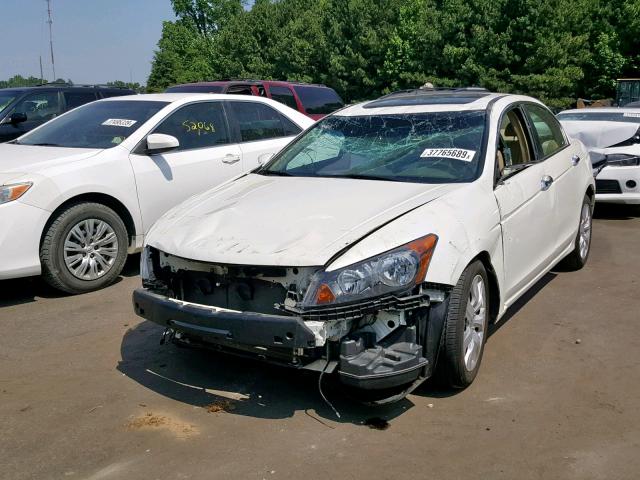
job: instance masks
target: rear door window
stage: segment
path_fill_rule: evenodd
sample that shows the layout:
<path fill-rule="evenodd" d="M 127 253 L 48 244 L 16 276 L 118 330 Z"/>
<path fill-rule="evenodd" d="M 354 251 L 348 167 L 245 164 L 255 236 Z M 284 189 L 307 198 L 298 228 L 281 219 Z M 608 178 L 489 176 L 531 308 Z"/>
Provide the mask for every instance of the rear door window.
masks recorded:
<path fill-rule="evenodd" d="M 290 120 L 270 106 L 257 102 L 228 102 L 238 128 L 242 142 L 255 141 L 296 135 L 302 130 Z"/>
<path fill-rule="evenodd" d="M 179 142 L 179 147 L 172 151 L 181 151 L 202 148 L 209 148 L 230 143 L 229 131 L 222 102 L 201 102 L 184 106 L 173 113 L 160 124 L 153 132 L 175 136 Z"/>
<path fill-rule="evenodd" d="M 566 146 L 566 141 L 560 125 L 558 121 L 552 113 L 543 107 L 529 104 L 525 104 L 524 108 L 530 119 L 533 127 L 533 134 L 537 143 L 542 156 L 541 158 L 545 158 L 554 154 Z"/>
<path fill-rule="evenodd" d="M 294 88 L 303 105 L 307 114 L 328 114 L 344 106 L 343 101 L 334 90 L 326 87 L 300 85 L 296 85 Z"/>
<path fill-rule="evenodd" d="M 93 92 L 71 92 L 65 92 L 63 93 L 65 100 L 67 111 L 77 107 L 96 100 L 96 94 Z"/>
<path fill-rule="evenodd" d="M 289 87 L 281 86 L 271 86 L 269 89 L 272 99 L 279 102 L 284 104 L 296 110 L 298 109 L 296 101 L 293 93 Z"/>

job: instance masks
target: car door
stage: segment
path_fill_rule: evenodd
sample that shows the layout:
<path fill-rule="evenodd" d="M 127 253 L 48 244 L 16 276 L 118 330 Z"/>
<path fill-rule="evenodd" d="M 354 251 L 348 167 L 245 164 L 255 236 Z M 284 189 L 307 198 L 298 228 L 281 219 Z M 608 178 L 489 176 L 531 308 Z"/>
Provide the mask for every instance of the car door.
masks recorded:
<path fill-rule="evenodd" d="M 3 126 L 2 136 L 4 141 L 16 138 L 50 120 L 56 117 L 62 113 L 62 106 L 58 90 L 54 91 L 41 91 L 29 94 L 19 101 L 8 114 Z M 26 115 L 26 121 L 18 123 L 10 123 L 10 116 L 17 113 Z"/>
<path fill-rule="evenodd" d="M 242 169 L 240 147 L 233 143 L 225 113 L 223 102 L 217 101 L 192 103 L 180 107 L 163 120 L 151 133 L 159 133 L 174 136 L 178 141 L 180 146 L 164 153 L 149 155 L 145 153 L 146 139 L 129 157 L 135 176 L 145 234 L 157 219 L 169 209 L 195 194 L 215 186 L 241 173 Z"/>
<path fill-rule="evenodd" d="M 508 303 L 543 272 L 553 252 L 555 243 L 555 233 L 550 221 L 553 205 L 553 197 L 546 182 L 545 163 L 536 161 L 532 139 L 520 107 L 513 107 L 503 113 L 499 126 L 496 164 L 497 180 L 494 192 L 500 211 L 503 240 L 505 300 Z"/>
<path fill-rule="evenodd" d="M 291 141 L 302 129 L 284 115 L 268 105 L 255 101 L 228 101 L 226 104 L 229 112 L 229 116 L 236 134 L 239 140 L 244 170 L 252 170 L 268 159 L 270 155 L 275 154 Z"/>
<path fill-rule="evenodd" d="M 578 166 L 580 161 L 590 161 L 586 158 L 581 160 L 578 145 L 570 145 L 565 136 L 559 123 L 551 112 L 541 105 L 531 104 L 525 104 L 523 108 L 528 118 L 536 148 L 538 161 L 545 163 L 545 170 L 552 183 L 549 189 L 553 199 L 553 206 L 550 219 L 554 223 L 553 230 L 556 234 L 555 251 L 558 256 L 574 238 L 579 221 L 582 202 L 584 194 Z"/>

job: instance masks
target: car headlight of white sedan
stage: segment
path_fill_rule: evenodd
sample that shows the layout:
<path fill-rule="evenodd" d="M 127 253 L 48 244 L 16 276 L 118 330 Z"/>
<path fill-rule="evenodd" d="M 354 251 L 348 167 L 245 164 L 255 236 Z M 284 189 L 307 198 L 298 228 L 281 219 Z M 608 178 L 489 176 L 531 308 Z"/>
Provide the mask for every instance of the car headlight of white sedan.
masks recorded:
<path fill-rule="evenodd" d="M 0 204 L 7 203 L 18 199 L 31 188 L 32 184 L 31 182 L 24 182 L 15 184 L 0 186 Z"/>
<path fill-rule="evenodd" d="M 306 293 L 302 303 L 302 308 L 352 302 L 367 298 L 376 297 L 410 288 L 423 281 L 437 242 L 437 235 L 430 234 L 379 255 L 346 267 L 332 271 L 322 271 L 315 274 Z"/>

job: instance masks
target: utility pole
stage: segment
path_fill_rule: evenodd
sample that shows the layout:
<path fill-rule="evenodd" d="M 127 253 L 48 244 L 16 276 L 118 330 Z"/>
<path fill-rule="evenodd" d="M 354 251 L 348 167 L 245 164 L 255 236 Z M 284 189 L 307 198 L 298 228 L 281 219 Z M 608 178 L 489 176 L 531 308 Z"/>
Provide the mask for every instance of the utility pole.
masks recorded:
<path fill-rule="evenodd" d="M 53 23 L 52 19 L 51 0 L 46 0 L 47 2 L 48 19 L 50 39 L 50 49 L 51 59 L 53 74 L 53 80 L 54 82 L 57 78 L 55 70 L 54 51 L 53 47 L 52 24 Z"/>
<path fill-rule="evenodd" d="M 41 83 L 44 83 L 43 67 L 42 64 L 42 57 L 40 54 L 39 58 L 40 72 L 40 77 Z"/>

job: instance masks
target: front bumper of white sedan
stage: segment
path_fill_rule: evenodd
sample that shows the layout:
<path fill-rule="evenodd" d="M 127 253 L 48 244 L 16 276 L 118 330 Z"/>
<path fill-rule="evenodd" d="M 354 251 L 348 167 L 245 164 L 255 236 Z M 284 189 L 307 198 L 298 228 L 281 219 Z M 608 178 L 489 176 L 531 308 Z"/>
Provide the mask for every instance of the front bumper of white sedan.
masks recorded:
<path fill-rule="evenodd" d="M 640 204 L 640 166 L 630 166 L 626 167 L 608 166 L 603 169 L 597 176 L 596 181 L 596 202 L 607 203 Z"/>
<path fill-rule="evenodd" d="M 48 211 L 15 200 L 4 204 L 0 205 L 0 280 L 41 274 L 41 268 L 39 256 L 39 250 L 41 234 L 50 215 Z"/>

